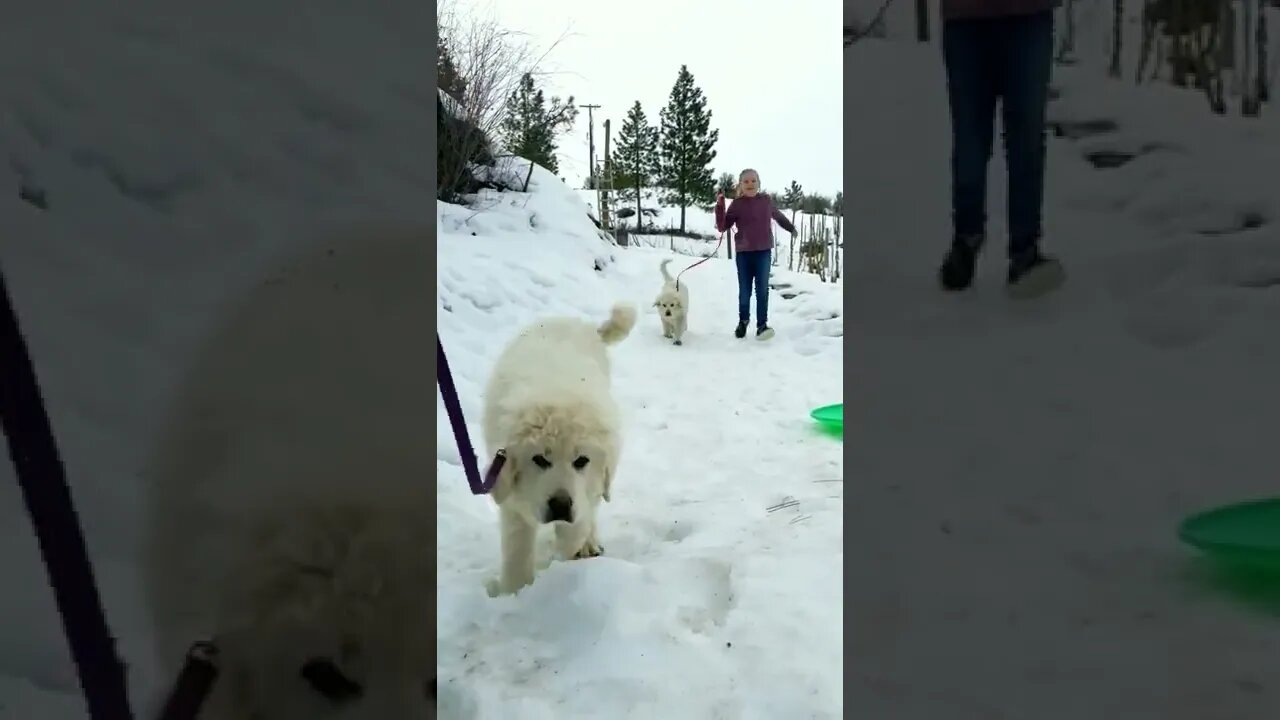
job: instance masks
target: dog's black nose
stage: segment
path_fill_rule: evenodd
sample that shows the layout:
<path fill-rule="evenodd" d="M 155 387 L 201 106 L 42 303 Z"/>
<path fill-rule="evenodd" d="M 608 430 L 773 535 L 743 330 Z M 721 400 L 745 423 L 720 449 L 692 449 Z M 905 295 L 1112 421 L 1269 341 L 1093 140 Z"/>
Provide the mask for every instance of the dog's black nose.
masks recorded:
<path fill-rule="evenodd" d="M 560 491 L 550 497 L 547 502 L 546 513 L 546 521 L 551 522 L 562 521 L 571 523 L 573 520 L 573 503 L 571 497 L 566 493 Z"/>
<path fill-rule="evenodd" d="M 671 317 L 672 316 L 672 312 L 668 310 L 665 314 L 667 317 Z"/>

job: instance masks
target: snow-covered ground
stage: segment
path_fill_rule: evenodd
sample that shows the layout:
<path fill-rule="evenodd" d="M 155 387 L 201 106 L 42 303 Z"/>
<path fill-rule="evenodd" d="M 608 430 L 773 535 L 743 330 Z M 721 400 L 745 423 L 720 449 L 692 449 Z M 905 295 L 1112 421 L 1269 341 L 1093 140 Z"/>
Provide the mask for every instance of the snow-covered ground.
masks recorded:
<path fill-rule="evenodd" d="M 389 3 L 355 12 L 349 3 L 320 0 L 302 13 L 287 3 L 91 3 L 56 0 L 6 15 L 0 33 L 0 258 L 26 330 L 83 522 L 113 631 L 128 665 L 139 719 L 151 717 L 146 700 L 177 670 L 178 657 L 153 667 L 135 560 L 139 519 L 136 474 L 184 358 L 220 306 L 264 272 L 269 260 L 321 228 L 362 221 L 431 223 L 432 172 L 426 161 L 405 149 L 419 146 L 433 94 L 422 78 L 422 29 L 432 20 L 429 3 Z M 38 552 L 6 457 L 0 464 L 0 554 L 6 570 L 0 598 L 0 720 L 83 719 L 84 708 Z M 42 211 L 18 198 L 20 187 L 42 191 L 49 209 Z"/>
<path fill-rule="evenodd" d="M 1026 305 L 1004 298 L 1004 168 L 999 151 L 991 166 L 990 243 L 973 292 L 949 297 L 936 290 L 936 271 L 950 237 L 948 116 L 939 48 L 910 42 L 863 41 L 846 51 L 845 83 L 863 110 L 846 118 L 848 210 L 849 450 L 846 474 L 856 490 L 847 507 L 848 711 L 858 717 L 1071 720 L 1081 718 L 1253 720 L 1280 716 L 1280 602 L 1263 594 L 1239 596 L 1210 580 L 1192 552 L 1176 542 L 1176 525 L 1184 515 L 1209 506 L 1280 493 L 1275 431 L 1280 425 L 1280 337 L 1280 195 L 1274 190 L 1280 138 L 1272 106 L 1260 120 L 1212 117 L 1197 92 L 1110 83 L 1097 65 L 1055 70 L 1054 121 L 1108 120 L 1117 127 L 1087 137 L 1050 139 L 1045 249 L 1062 257 L 1070 278 L 1060 293 Z M 1137 155 L 1118 169 L 1096 169 L 1086 155 L 1099 150 Z"/>
<path fill-rule="evenodd" d="M 528 193 L 487 193 L 471 208 L 439 204 L 439 327 L 473 435 L 478 438 L 481 392 L 489 368 L 506 341 L 527 322 L 556 313 L 602 320 L 615 300 L 633 301 L 642 313 L 634 334 L 614 349 L 614 387 L 624 414 L 624 451 L 611 502 L 602 506 L 603 558 L 553 564 L 516 597 L 488 599 L 483 585 L 498 569 L 497 516 L 491 501 L 469 494 L 443 406 L 439 412 L 439 621 L 442 718 L 837 718 L 842 716 L 842 444 L 814 430 L 808 411 L 842 399 L 842 322 L 839 290 L 810 276 L 780 272 L 788 298 L 774 292 L 769 317 L 779 334 L 769 343 L 735 339 L 736 287 L 732 263 L 714 258 L 683 276 L 691 291 L 690 330 L 681 348 L 664 339 L 652 303 L 661 281 L 657 264 L 671 253 L 639 248 L 615 248 L 601 241 L 577 192 L 539 168 Z M 676 254 L 673 272 L 693 261 Z"/>
<path fill-rule="evenodd" d="M 487 599 L 482 584 L 497 568 L 496 520 L 490 502 L 468 494 L 444 413 L 439 413 L 440 669 L 443 717 L 826 718 L 844 714 L 844 653 L 850 658 L 850 714 L 870 718 L 1254 719 L 1277 717 L 1280 634 L 1273 611 L 1221 593 L 1173 537 L 1179 517 L 1205 506 L 1277 492 L 1280 228 L 1280 138 L 1270 106 L 1261 121 L 1209 117 L 1198 93 L 1107 84 L 1089 64 L 1058 73 L 1055 120 L 1113 120 L 1115 131 L 1051 142 L 1046 247 L 1064 258 L 1072 279 L 1058 296 L 1016 307 L 1000 296 L 1002 201 L 991 204 L 993 245 L 975 292 L 943 298 L 932 279 L 948 236 L 946 103 L 936 48 L 868 41 L 846 52 L 846 84 L 862 111 L 848 117 L 848 312 L 833 286 L 788 273 L 771 303 L 778 336 L 766 345 L 731 338 L 735 297 L 730 263 L 716 258 L 687 274 L 696 307 L 685 347 L 664 343 L 650 307 L 663 251 L 610 248 L 597 238 L 576 192 L 541 174 L 533 193 L 490 196 L 482 208 L 436 207 L 440 234 L 439 323 L 474 436 L 485 369 L 520 324 L 552 312 L 600 318 L 614 299 L 633 299 L 645 312 L 633 336 L 615 349 L 615 382 L 628 427 L 615 501 L 602 509 L 604 558 L 553 565 L 517 598 Z M 379 15 L 330 0 L 296 8 L 256 4 L 251 23 L 225 6 L 145 2 L 123 5 L 34 3 L 0 25 L 0 144 L 9 191 L 0 196 L 0 258 L 20 308 L 140 712 L 173 668 L 151 663 L 134 558 L 139 506 L 134 479 L 173 381 L 214 313 L 276 255 L 317 228 L 374 217 L 429 221 L 430 172 L 413 153 L 431 97 L 420 76 L 425 5 L 386 4 Z M 0 547 L 8 581 L 0 605 L 0 720 L 84 718 L 82 703 L 36 549 L 7 463 L 0 463 Z M 842 360 L 854 379 L 849 475 L 858 491 L 844 524 L 842 444 L 813 432 L 806 411 L 843 398 Z M 1120 168 L 1098 171 L 1084 157 L 1093 150 L 1145 153 Z M 18 199 L 17 188 L 43 192 L 47 211 Z M 845 541 L 852 549 L 847 595 L 842 574 Z M 999 160 L 992 165 L 993 197 L 1002 196 Z M 848 357 L 840 354 L 845 321 L 852 323 Z M 843 647 L 843 610 L 854 624 Z"/>
<path fill-rule="evenodd" d="M 812 430 L 808 409 L 841 399 L 840 295 L 810 276 L 797 276 L 772 302 L 778 336 L 769 344 L 733 340 L 735 292 L 731 265 L 715 259 L 686 275 L 698 303 L 684 348 L 663 344 L 649 304 L 658 287 L 660 252 L 616 249 L 598 238 L 577 193 L 540 174 L 538 193 L 497 196 L 494 207 L 440 207 L 440 334 L 452 358 L 469 421 L 476 424 L 484 370 L 518 324 L 547 313 L 572 313 L 597 319 L 614 299 L 633 299 L 646 313 L 634 335 L 616 349 L 617 382 L 627 421 L 626 456 L 602 529 L 607 558 L 553 567 L 517 599 L 487 599 L 482 580 L 497 569 L 497 534 L 490 501 L 467 494 L 444 413 L 440 412 L 441 693 L 454 718 L 619 717 L 839 717 L 841 705 L 841 444 Z M 136 478 L 175 380 L 220 308 L 254 282 L 274 258 L 322 229 L 364 222 L 431 222 L 430 170 L 415 152 L 432 95 L 421 79 L 421 37 L 428 6 L 392 4 L 376 14 L 325 1 L 304 15 L 283 6 L 255 5 L 252 19 L 225 6 L 54 3 L 9 18 L 0 30 L 0 143 L 8 189 L 0 198 L 0 257 L 27 332 L 83 522 L 113 632 L 127 664 L 138 718 L 149 717 L 179 658 L 152 660 L 136 559 L 140 508 Z M 0 604 L 0 720 L 83 719 L 84 707 L 40 560 L 8 463 L 0 462 L 0 549 L 8 582 Z M 372 46 L 380 53 L 356 56 L 341 49 Z M 575 624 L 562 625 L 566 603 L 575 607 Z M 43 196 L 45 210 L 17 197 Z"/>

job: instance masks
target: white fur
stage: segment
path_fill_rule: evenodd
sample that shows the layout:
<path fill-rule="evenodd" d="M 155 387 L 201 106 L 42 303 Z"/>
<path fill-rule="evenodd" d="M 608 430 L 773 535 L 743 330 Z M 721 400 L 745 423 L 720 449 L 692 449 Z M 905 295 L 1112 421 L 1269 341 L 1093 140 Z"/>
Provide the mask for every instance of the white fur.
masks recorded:
<path fill-rule="evenodd" d="M 533 582 L 535 570 L 535 542 L 539 525 L 554 525 L 558 552 L 565 558 L 591 557 L 602 553 L 596 531 L 596 509 L 601 499 L 608 501 L 621 447 L 618 410 L 610 390 L 610 363 L 605 347 L 623 340 L 634 326 L 636 314 L 632 305 L 616 304 L 608 321 L 599 326 L 573 318 L 550 318 L 527 327 L 502 352 L 492 372 L 485 394 L 483 427 L 490 458 L 501 449 L 507 456 L 491 495 L 499 507 L 502 561 L 499 577 L 490 594 L 512 594 Z M 573 510 L 572 521 L 549 521 L 548 502 L 554 495 L 571 499 Z"/>
<path fill-rule="evenodd" d="M 689 293 L 687 283 L 676 281 L 669 273 L 666 266 L 672 261 L 669 257 L 659 264 L 664 283 L 654 303 L 662 325 L 664 337 L 673 339 L 673 344 L 681 346 L 683 336 L 687 329 L 687 322 L 689 310 Z"/>
<path fill-rule="evenodd" d="M 219 647 L 221 674 L 200 718 L 207 720 L 376 720 L 435 717 L 428 690 L 435 669 L 435 513 L 431 312 L 432 238 L 426 233 L 379 232 L 338 238 L 284 267 L 233 310 L 195 358 L 145 475 L 148 487 L 144 570 L 160 662 L 176 671 L 190 642 L 211 637 Z M 339 701 L 328 699 L 300 674 L 305 662 L 325 658 L 362 689 L 362 695 Z"/>

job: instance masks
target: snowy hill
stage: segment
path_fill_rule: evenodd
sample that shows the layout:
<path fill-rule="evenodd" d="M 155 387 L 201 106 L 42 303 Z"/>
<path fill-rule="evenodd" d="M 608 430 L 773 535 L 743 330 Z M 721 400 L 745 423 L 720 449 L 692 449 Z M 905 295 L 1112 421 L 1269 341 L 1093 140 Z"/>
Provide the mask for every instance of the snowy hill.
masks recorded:
<path fill-rule="evenodd" d="M 847 118 L 847 152 L 861 162 L 847 165 L 849 253 L 851 420 L 859 441 L 845 472 L 858 483 L 857 501 L 848 504 L 849 582 L 847 610 L 858 649 L 850 652 L 849 709 L 865 717 L 1076 719 L 1263 718 L 1278 715 L 1272 668 L 1280 654 L 1280 598 L 1236 593 L 1214 581 L 1175 536 L 1183 516 L 1211 506 L 1278 494 L 1275 429 L 1280 426 L 1277 320 L 1280 315 L 1280 196 L 1274 192 L 1280 137 L 1271 105 L 1260 120 L 1212 116 L 1198 93 L 1110 80 L 1099 66 L 1056 67 L 1051 118 L 1060 135 L 1050 138 L 1044 248 L 1062 257 L 1070 278 L 1060 294 L 1026 306 L 1004 298 L 1004 167 L 998 149 L 991 168 L 990 243 L 972 293 L 946 297 L 936 289 L 936 271 L 950 238 L 948 117 L 943 70 L 936 45 L 867 40 L 846 51 L 845 79 L 866 111 Z"/>
<path fill-rule="evenodd" d="M 614 350 L 614 386 L 624 412 L 624 451 L 612 502 L 602 506 L 602 559 L 554 564 L 518 597 L 490 600 L 482 585 L 497 571 L 497 517 L 492 502 L 469 494 L 443 407 L 439 411 L 439 621 L 442 717 L 777 718 L 842 717 L 842 557 L 841 444 L 814 431 L 807 412 L 842 398 L 840 292 L 810 276 L 783 274 L 789 300 L 774 292 L 770 312 L 779 334 L 769 344 L 735 339 L 736 295 L 733 265 L 714 259 L 685 275 L 694 305 L 684 347 L 665 341 L 651 303 L 660 283 L 658 264 L 669 252 L 609 246 L 601 240 L 578 193 L 537 167 L 528 193 L 485 192 L 472 209 L 439 203 L 439 328 L 473 436 L 478 436 L 482 388 L 489 368 L 504 344 L 524 323 L 551 313 L 601 319 L 615 300 L 632 300 L 642 312 L 636 331 Z M 692 260 L 677 254 L 673 271 Z"/>

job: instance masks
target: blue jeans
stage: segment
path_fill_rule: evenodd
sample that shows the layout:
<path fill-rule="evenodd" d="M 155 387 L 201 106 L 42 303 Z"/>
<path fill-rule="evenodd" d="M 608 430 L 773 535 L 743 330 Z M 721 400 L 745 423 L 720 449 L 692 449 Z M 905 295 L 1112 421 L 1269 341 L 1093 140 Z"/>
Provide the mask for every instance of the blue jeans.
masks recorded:
<path fill-rule="evenodd" d="M 1036 248 L 1040 239 L 1045 167 L 1045 119 L 1052 60 L 1053 12 L 1048 11 L 1030 15 L 944 22 L 942 32 L 942 43 L 947 79 L 953 137 L 952 170 L 952 203 L 954 232 L 958 235 L 980 235 L 985 233 L 987 168 L 993 149 L 995 103 L 1000 99 L 1008 177 L 1008 221 L 1010 258 Z"/>
<path fill-rule="evenodd" d="M 768 310 L 768 284 L 772 259 L 772 250 L 739 251 L 735 257 L 739 289 L 739 323 L 746 324 L 749 320 L 753 281 L 755 291 L 757 315 L 757 328 L 763 327 L 767 324 Z"/>

